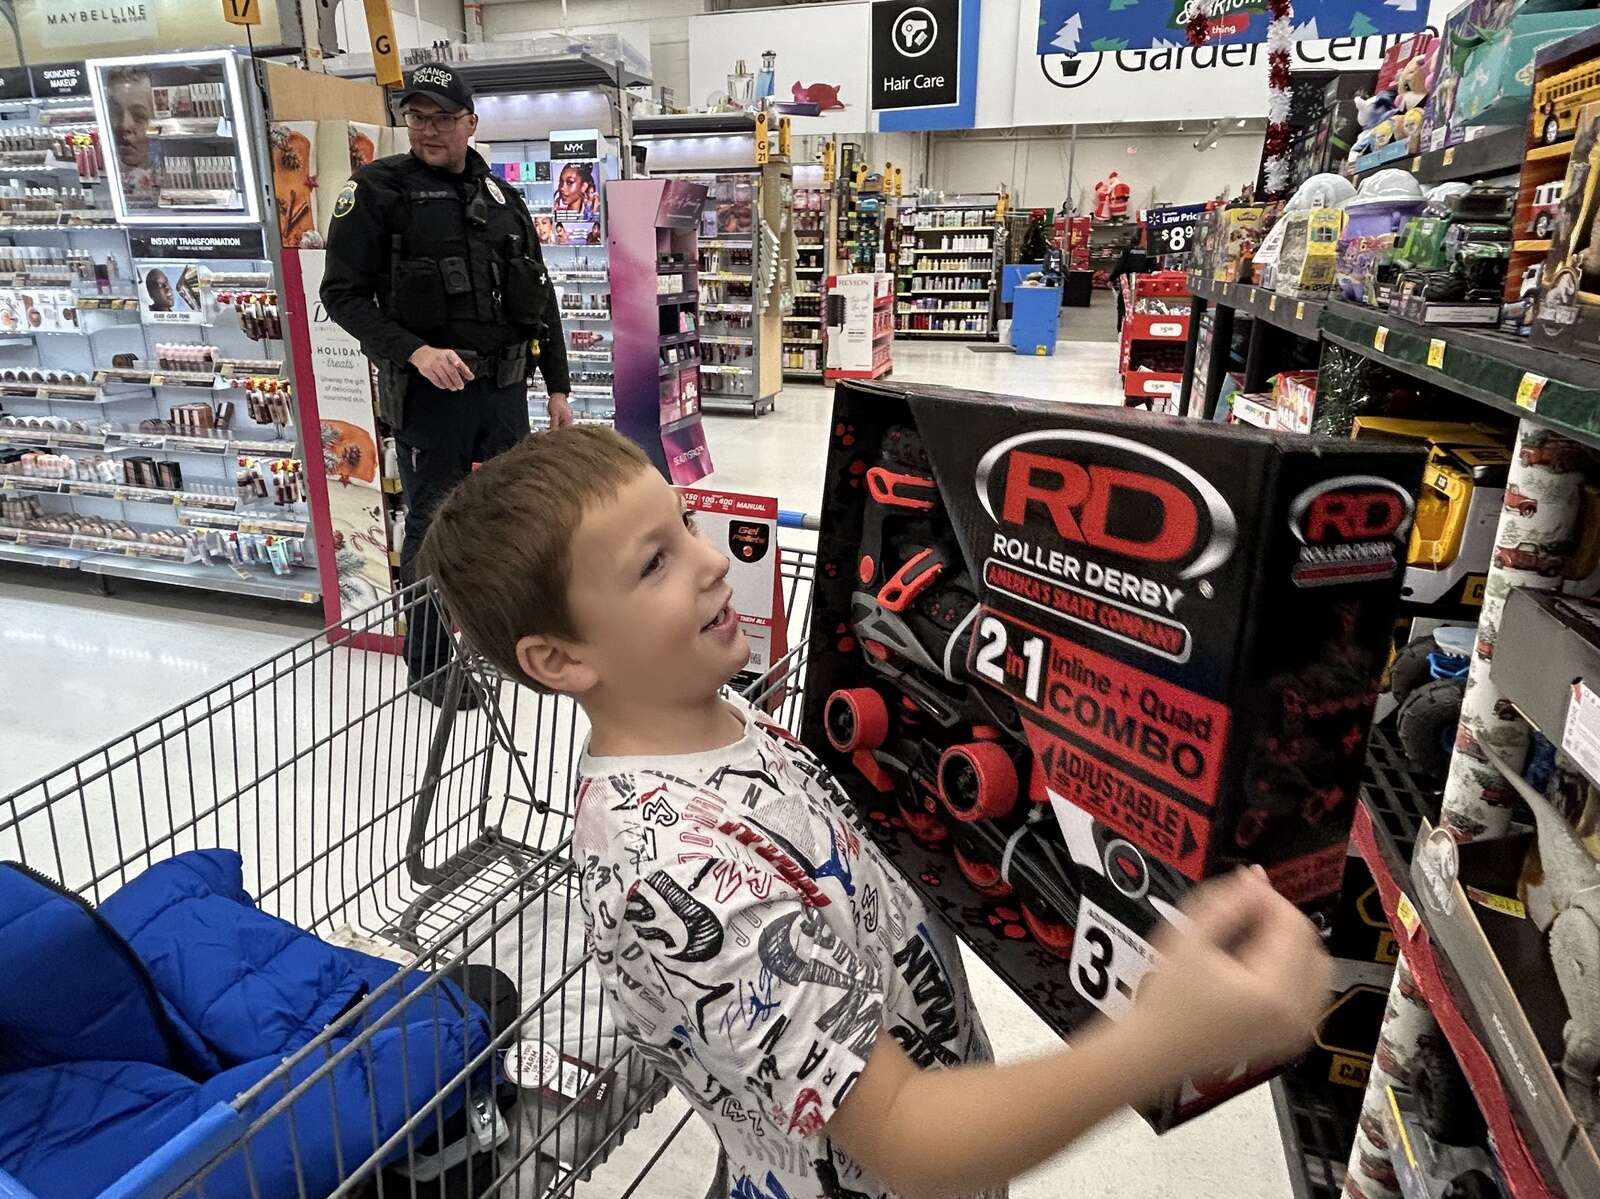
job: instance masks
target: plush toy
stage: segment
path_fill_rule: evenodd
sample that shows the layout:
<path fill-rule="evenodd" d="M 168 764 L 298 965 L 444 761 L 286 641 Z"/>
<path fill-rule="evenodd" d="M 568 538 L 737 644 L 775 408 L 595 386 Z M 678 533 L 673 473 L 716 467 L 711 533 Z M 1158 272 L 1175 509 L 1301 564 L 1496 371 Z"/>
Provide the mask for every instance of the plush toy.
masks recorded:
<path fill-rule="evenodd" d="M 1398 79 L 1398 109 L 1405 113 L 1421 109 L 1426 102 L 1432 79 L 1433 54 L 1421 54 L 1410 61 L 1401 72 Z"/>
<path fill-rule="evenodd" d="M 1393 114 L 1397 106 L 1397 93 L 1392 89 L 1384 89 L 1369 97 L 1358 95 L 1354 101 L 1360 124 L 1363 130 L 1370 130 L 1381 121 Z"/>
<path fill-rule="evenodd" d="M 1397 120 L 1404 119 L 1399 117 L 1391 117 L 1381 122 L 1372 129 L 1373 137 L 1373 148 L 1380 149 L 1389 145 L 1395 140 Z"/>

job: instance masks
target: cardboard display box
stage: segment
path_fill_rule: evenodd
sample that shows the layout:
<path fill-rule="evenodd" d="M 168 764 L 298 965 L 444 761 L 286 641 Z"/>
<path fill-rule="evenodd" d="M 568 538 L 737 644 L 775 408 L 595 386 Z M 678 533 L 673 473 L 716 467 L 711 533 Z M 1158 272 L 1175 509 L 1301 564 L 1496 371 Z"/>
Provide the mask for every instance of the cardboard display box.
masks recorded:
<path fill-rule="evenodd" d="M 1600 1158 L 1575 1116 L 1561 1082 L 1562 1030 L 1569 1015 L 1550 961 L 1544 934 L 1528 917 L 1518 896 L 1529 848 L 1535 843 L 1531 833 L 1457 845 L 1447 836 L 1425 829 L 1411 868 L 1411 880 L 1425 914 L 1427 930 L 1437 951 L 1448 959 L 1461 994 L 1460 1004 L 1505 1088 L 1516 1123 L 1545 1174 L 1565 1195 L 1600 1195 Z"/>
<path fill-rule="evenodd" d="M 1600 102 L 1585 105 L 1580 112 L 1563 194 L 1558 208 L 1551 247 L 1539 277 L 1538 295 L 1530 336 L 1535 346 L 1600 361 L 1600 246 L 1596 217 L 1600 210 L 1600 173 Z"/>
<path fill-rule="evenodd" d="M 1514 589 L 1507 598 L 1496 643 L 1497 653 L 1492 666 L 1492 679 L 1534 726 L 1559 745 L 1571 740 L 1570 750 L 1588 770 L 1596 764 L 1587 744 L 1600 729 L 1600 635 L 1600 605 L 1558 593 Z"/>
<path fill-rule="evenodd" d="M 1265 434 L 1114 409 L 1012 399 L 932 387 L 858 384 L 837 389 L 825 490 L 803 735 L 835 773 L 908 876 L 1059 1032 L 1067 1033 L 1097 1011 L 1122 1014 L 1154 957 L 1147 940 L 1195 882 L 1243 863 L 1261 863 L 1279 890 L 1326 922 L 1339 888 L 1372 709 L 1385 660 L 1423 453 L 1415 447 Z M 1245 1071 L 1186 1088 L 1150 1116 L 1160 1126 L 1179 1122 L 1254 1081 Z M 1022 857 L 1025 877 L 1005 877 Z"/>

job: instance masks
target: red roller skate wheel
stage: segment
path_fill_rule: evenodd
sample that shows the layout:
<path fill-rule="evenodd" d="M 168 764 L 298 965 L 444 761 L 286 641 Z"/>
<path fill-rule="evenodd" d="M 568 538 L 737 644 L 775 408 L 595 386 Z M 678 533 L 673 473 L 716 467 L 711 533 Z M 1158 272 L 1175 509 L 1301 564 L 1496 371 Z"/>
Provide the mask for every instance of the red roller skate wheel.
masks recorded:
<path fill-rule="evenodd" d="M 1018 799 L 1019 784 L 1015 764 L 1003 746 L 992 742 L 974 742 L 950 747 L 941 757 L 938 772 L 940 798 L 949 812 L 958 820 L 972 822 L 983 819 L 1001 819 L 1011 812 Z"/>
<path fill-rule="evenodd" d="M 1022 910 L 1023 921 L 1036 941 L 1051 954 L 1063 958 L 1070 958 L 1075 936 L 1073 926 L 1045 918 L 1035 913 L 1024 900 Z"/>
<path fill-rule="evenodd" d="M 915 841 L 926 848 L 935 849 L 943 848 L 949 841 L 950 831 L 936 811 L 930 811 L 913 795 L 902 793 L 897 796 L 897 808 L 907 831 Z"/>
<path fill-rule="evenodd" d="M 1001 875 L 999 867 L 990 863 L 976 861 L 966 855 L 958 841 L 952 848 L 959 870 L 971 886 L 982 895 L 989 898 L 1002 898 L 1013 894 L 1013 888 Z"/>
<path fill-rule="evenodd" d="M 841 689 L 830 695 L 825 706 L 824 720 L 828 739 L 835 749 L 843 753 L 880 748 L 887 739 L 890 725 L 889 711 L 881 695 L 871 688 Z"/>

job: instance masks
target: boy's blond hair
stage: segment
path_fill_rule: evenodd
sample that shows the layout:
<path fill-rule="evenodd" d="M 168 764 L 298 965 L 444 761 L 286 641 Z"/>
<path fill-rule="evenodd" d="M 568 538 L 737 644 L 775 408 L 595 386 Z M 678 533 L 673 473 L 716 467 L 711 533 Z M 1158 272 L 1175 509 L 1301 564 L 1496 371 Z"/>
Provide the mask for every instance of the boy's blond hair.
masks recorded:
<path fill-rule="evenodd" d="M 531 436 L 485 463 L 452 489 L 438 507 L 419 554 L 417 577 L 432 576 L 468 643 L 511 677 L 530 683 L 517 658 L 517 643 L 526 636 L 541 633 L 575 640 L 578 636 L 567 599 L 573 544 L 584 516 L 594 505 L 613 498 L 623 486 L 653 465 L 641 449 L 607 426 L 574 426 Z"/>

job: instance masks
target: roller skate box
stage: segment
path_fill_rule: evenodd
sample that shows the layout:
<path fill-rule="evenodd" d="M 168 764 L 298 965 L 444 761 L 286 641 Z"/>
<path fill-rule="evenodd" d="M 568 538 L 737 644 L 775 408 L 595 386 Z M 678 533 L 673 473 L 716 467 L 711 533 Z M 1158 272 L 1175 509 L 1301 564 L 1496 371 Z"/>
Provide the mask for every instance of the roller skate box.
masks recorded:
<path fill-rule="evenodd" d="M 1279 890 L 1327 927 L 1337 901 L 1373 708 L 1387 655 L 1424 451 L 1414 446 L 1268 433 L 1110 407 L 1012 398 L 913 384 L 845 383 L 836 388 L 820 537 L 802 736 L 838 776 L 869 831 L 928 902 L 1061 1035 L 1100 1012 L 1118 1018 L 1156 957 L 1148 942 L 1197 881 L 1259 863 Z M 1262 1078 L 1244 1065 L 1227 1077 L 1193 1081 L 1144 1116 L 1158 1128 L 1175 1126 Z"/>

